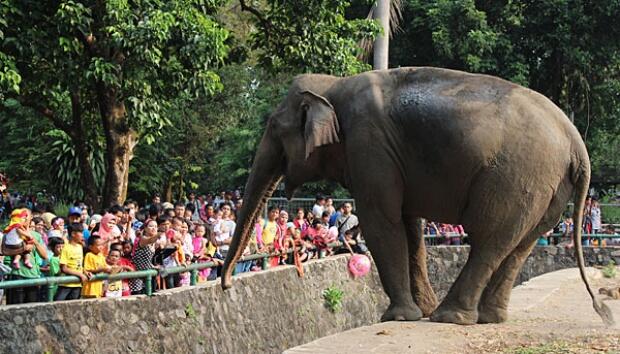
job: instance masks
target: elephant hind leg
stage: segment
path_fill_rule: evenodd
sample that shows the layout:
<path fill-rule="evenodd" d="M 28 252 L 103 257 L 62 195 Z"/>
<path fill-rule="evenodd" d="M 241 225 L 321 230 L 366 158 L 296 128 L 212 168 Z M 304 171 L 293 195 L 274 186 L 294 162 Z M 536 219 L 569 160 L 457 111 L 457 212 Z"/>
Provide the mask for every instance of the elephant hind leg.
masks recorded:
<path fill-rule="evenodd" d="M 547 212 L 540 222 L 519 244 L 504 260 L 498 269 L 493 275 L 483 293 L 478 306 L 478 323 L 498 323 L 506 321 L 508 317 L 507 311 L 511 292 L 514 282 L 527 258 L 536 244 L 537 239 L 543 234 L 553 228 L 557 223 L 568 200 L 570 193 L 565 186 L 558 191 L 561 193 L 554 196 Z"/>
<path fill-rule="evenodd" d="M 507 184 L 503 175 L 491 175 L 473 187 L 472 198 L 464 214 L 463 223 L 469 235 L 471 250 L 467 262 L 446 297 L 430 317 L 431 321 L 461 324 L 475 324 L 478 320 L 478 304 L 484 290 L 495 272 L 504 261 L 539 222 L 546 211 L 552 196 L 552 191 L 537 188 L 535 180 L 524 178 Z M 531 192 L 524 194 L 521 186 L 528 186 Z M 496 189 L 489 188 L 489 186 L 501 186 L 501 193 Z"/>
<path fill-rule="evenodd" d="M 404 218 L 407 234 L 409 257 L 409 271 L 411 292 L 415 302 L 421 310 L 424 317 L 428 317 L 434 311 L 438 304 L 437 297 L 430 283 L 428 276 L 426 253 L 426 249 L 424 244 L 423 225 L 422 219 L 413 217 L 409 218 Z"/>

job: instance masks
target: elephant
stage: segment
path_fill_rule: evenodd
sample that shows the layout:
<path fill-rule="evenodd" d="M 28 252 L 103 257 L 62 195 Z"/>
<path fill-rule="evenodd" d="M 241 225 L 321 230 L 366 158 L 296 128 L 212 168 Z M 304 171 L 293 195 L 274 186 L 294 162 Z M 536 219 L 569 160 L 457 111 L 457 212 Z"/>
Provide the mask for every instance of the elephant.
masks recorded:
<path fill-rule="evenodd" d="M 313 74 L 300 75 L 294 79 L 285 98 L 270 116 L 256 153 L 245 189 L 244 204 L 238 216 L 238 224 L 223 267 L 222 289 L 231 288 L 233 267 L 248 243 L 253 222 L 280 181 L 284 180 L 286 196 L 290 199 L 297 188 L 306 182 L 326 179 L 340 183 L 355 199 L 362 229 L 390 303 L 380 320 L 417 320 L 430 314 L 430 321 L 460 324 L 495 323 L 506 321 L 509 297 L 516 276 L 540 235 L 555 226 L 574 194 L 575 225 L 581 225 L 583 208 L 590 180 L 590 163 L 585 145 L 578 131 L 562 111 L 548 99 L 539 93 L 496 77 L 434 67 L 408 67 L 367 72 L 347 77 Z M 464 226 L 470 241 L 470 257 L 439 307 L 435 308 L 434 295 L 428 281 L 420 218 Z M 596 311 L 608 322 L 612 320 L 610 311 L 594 296 L 584 272 L 580 227 L 575 227 L 574 238 L 577 262 Z"/>

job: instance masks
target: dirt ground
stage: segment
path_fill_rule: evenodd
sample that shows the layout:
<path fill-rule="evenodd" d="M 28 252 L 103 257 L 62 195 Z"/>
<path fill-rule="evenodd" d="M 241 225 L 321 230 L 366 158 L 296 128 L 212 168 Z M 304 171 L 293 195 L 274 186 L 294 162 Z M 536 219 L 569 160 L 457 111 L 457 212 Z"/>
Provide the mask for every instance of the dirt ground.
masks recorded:
<path fill-rule="evenodd" d="M 496 353 L 532 354 L 545 353 L 620 353 L 620 300 L 604 300 L 613 312 L 617 324 L 612 328 L 606 327 L 592 308 L 591 301 L 576 268 L 546 274 L 535 278 L 513 289 L 509 310 L 510 318 L 506 323 L 467 326 L 433 323 L 426 320 L 415 322 L 388 322 L 359 328 L 331 336 L 285 351 L 286 354 L 358 353 Z M 603 277 L 600 269 L 588 268 L 588 276 L 595 293 L 601 287 L 620 287 L 620 274 L 612 279 Z"/>

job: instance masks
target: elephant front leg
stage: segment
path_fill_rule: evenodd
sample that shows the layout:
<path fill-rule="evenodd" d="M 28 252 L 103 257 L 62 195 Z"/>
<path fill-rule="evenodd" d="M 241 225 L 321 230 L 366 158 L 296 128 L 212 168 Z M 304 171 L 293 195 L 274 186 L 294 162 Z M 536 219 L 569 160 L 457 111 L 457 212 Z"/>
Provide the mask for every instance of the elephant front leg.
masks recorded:
<path fill-rule="evenodd" d="M 365 240 L 371 252 L 379 273 L 383 287 L 390 300 L 390 305 L 383 315 L 380 321 L 412 321 L 419 320 L 423 315 L 419 307 L 415 304 L 411 293 L 409 272 L 407 239 L 404 225 L 402 221 L 396 222 L 390 221 L 381 211 L 364 208 L 360 208 L 364 212 L 360 212 L 362 219 Z"/>

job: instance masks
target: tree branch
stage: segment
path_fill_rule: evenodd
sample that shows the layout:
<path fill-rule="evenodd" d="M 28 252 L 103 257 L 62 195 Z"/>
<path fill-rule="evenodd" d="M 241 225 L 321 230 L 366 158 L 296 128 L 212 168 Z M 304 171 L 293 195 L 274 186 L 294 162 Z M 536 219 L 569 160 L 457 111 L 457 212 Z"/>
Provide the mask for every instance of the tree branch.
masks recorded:
<path fill-rule="evenodd" d="M 256 8 L 252 6 L 247 5 L 245 0 L 240 0 L 241 10 L 249 12 L 255 16 L 258 20 L 263 28 L 265 32 L 266 37 L 268 38 L 270 37 L 270 33 L 273 26 L 272 25 L 265 17 L 262 12 Z"/>
<path fill-rule="evenodd" d="M 53 110 L 46 106 L 41 104 L 36 100 L 30 97 L 20 96 L 17 98 L 21 105 L 32 109 L 48 119 L 53 123 L 55 127 L 61 130 L 70 135 L 72 135 L 73 131 L 72 127 L 68 124 L 61 118 L 57 116 Z"/>

